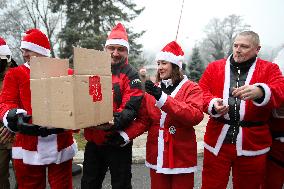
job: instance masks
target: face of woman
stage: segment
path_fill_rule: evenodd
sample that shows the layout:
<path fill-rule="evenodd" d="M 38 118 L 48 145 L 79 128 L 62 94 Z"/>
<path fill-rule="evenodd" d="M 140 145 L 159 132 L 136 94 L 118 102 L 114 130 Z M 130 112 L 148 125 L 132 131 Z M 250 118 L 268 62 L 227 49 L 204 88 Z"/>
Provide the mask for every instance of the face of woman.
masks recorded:
<path fill-rule="evenodd" d="M 172 73 L 172 63 L 168 62 L 169 61 L 160 60 L 158 62 L 157 60 L 158 68 L 158 72 L 160 76 L 161 79 L 165 80 L 170 78 Z"/>

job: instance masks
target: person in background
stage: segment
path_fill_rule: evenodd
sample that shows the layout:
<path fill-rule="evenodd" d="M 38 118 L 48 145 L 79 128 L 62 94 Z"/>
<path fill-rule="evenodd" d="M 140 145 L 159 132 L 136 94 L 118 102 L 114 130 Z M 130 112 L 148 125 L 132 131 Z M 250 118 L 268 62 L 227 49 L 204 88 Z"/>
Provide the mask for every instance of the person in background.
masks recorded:
<path fill-rule="evenodd" d="M 237 189 L 259 189 L 264 179 L 267 154 L 271 145 L 271 138 L 268 123 L 269 118 L 273 109 L 279 107 L 284 97 L 284 79 L 277 65 L 261 59 L 257 57 L 260 49 L 260 42 L 258 34 L 252 31 L 245 31 L 238 33 L 233 43 L 233 54 L 226 59 L 218 60 L 209 64 L 201 78 L 199 84 L 203 91 L 204 97 L 204 112 L 211 116 L 207 124 L 204 139 L 204 156 L 202 176 L 202 189 L 226 189 L 232 167 L 233 188 Z"/>
<path fill-rule="evenodd" d="M 141 68 L 139 71 L 139 75 L 141 80 L 142 90 L 145 91 L 145 83 L 148 78 L 147 76 L 147 72 L 146 68 Z"/>
<path fill-rule="evenodd" d="M 284 102 L 282 102 L 282 104 L 280 108 L 276 109 L 274 109 L 271 117 L 269 121 L 269 124 L 272 137 L 272 145 L 270 150 L 268 154 L 266 169 L 266 176 L 264 189 L 283 189 L 284 187 Z M 284 64 L 284 59 L 279 60 L 278 58 L 275 62 L 281 69 L 281 63 Z M 282 69 L 282 75 L 284 74 L 284 70 Z M 281 56 L 278 57 L 281 58 Z M 283 69 L 283 65 L 282 66 Z"/>
<path fill-rule="evenodd" d="M 15 68 L 8 69 L 3 82 L 3 87 L 0 99 L 0 117 L 3 121 L 4 125 L 11 133 L 16 134 L 15 140 L 12 149 L 12 156 L 19 189 L 28 189 L 32 188 L 41 189 L 46 189 L 46 174 L 48 174 L 48 179 L 51 189 L 72 189 L 72 159 L 77 151 L 77 145 L 74 141 L 72 135 L 72 131 L 65 131 L 64 129 L 50 128 L 50 129 L 28 123 L 29 117 L 32 113 L 30 83 L 30 60 L 32 56 L 41 57 L 48 57 L 50 50 L 50 44 L 45 34 L 37 29 L 31 29 L 26 31 L 21 43 L 21 47 L 23 57 L 26 63 Z"/>
<path fill-rule="evenodd" d="M 141 81 L 138 72 L 128 63 L 129 46 L 127 34 L 125 29 L 121 23 L 118 23 L 112 30 L 108 37 L 105 46 L 105 50 L 110 54 L 111 58 L 112 83 L 113 91 L 113 101 L 114 123 L 112 126 L 111 131 L 97 130 L 98 126 L 84 129 L 84 135 L 87 141 L 85 149 L 83 167 L 83 175 L 81 181 L 81 189 L 98 189 L 102 188 L 102 184 L 106 173 L 109 168 L 111 177 L 111 184 L 113 189 L 128 189 L 132 188 L 131 184 L 132 172 L 131 174 L 132 154 L 132 142 L 126 143 L 122 146 L 113 146 L 106 143 L 108 138 L 116 137 L 124 134 L 123 130 L 128 127 L 131 122 L 135 119 L 143 97 L 143 92 L 141 86 Z"/>
<path fill-rule="evenodd" d="M 9 175 L 9 163 L 11 159 L 12 155 L 11 151 L 12 145 L 15 135 L 8 130 L 8 129 L 4 127 L 2 120 L 0 123 L 0 176 L 0 189 L 10 189 Z M 8 68 L 17 66 L 16 62 L 12 59 L 12 55 L 10 50 L 4 39 L 0 36 L 0 93 L 2 89 L 2 83 L 5 75 L 8 69 Z"/>
<path fill-rule="evenodd" d="M 125 140 L 131 140 L 148 130 L 146 148 L 146 166 L 150 168 L 151 185 L 151 189 L 188 189 L 194 187 L 194 172 L 197 171 L 197 147 L 195 131 L 193 127 L 201 122 L 203 118 L 203 98 L 201 88 L 195 83 L 189 80 L 182 74 L 181 63 L 184 53 L 179 45 L 174 40 L 168 44 L 157 54 L 156 59 L 158 65 L 157 78 L 157 83 L 155 84 L 148 79 L 145 84 L 145 89 L 147 93 L 145 93 L 138 116 L 131 126 L 125 130 L 126 135 L 122 135 Z M 121 145 L 122 139 L 111 138 L 108 142 L 116 145 Z"/>

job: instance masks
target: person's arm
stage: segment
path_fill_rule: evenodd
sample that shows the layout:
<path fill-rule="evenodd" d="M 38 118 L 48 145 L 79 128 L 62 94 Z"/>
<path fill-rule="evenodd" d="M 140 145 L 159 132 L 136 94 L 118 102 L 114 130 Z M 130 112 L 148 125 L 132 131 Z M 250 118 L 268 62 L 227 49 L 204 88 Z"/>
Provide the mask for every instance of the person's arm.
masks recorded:
<path fill-rule="evenodd" d="M 130 69 L 128 70 L 127 70 L 123 78 L 123 87 L 122 85 L 123 91 L 122 98 L 122 102 L 119 108 L 118 109 L 119 114 L 118 117 L 119 123 L 121 128 L 127 128 L 131 121 L 132 121 L 136 118 L 138 110 L 139 110 L 141 102 L 143 97 L 143 93 L 141 83 L 141 81 L 137 72 L 138 71 L 132 70 L 134 69 Z"/>
<path fill-rule="evenodd" d="M 184 97 L 181 101 L 174 98 L 168 95 L 167 95 L 163 92 L 161 97 L 157 103 L 157 107 L 161 108 L 161 110 L 165 112 L 176 120 L 187 124 L 181 124 L 189 126 L 187 125 L 193 126 L 198 124 L 202 121 L 203 117 L 203 110 L 202 112 L 203 104 L 203 98 L 202 91 L 198 85 L 194 83 L 190 83 L 184 91 Z M 160 103 L 160 101 L 164 101 L 164 103 Z M 162 99 L 164 98 L 165 100 Z"/>

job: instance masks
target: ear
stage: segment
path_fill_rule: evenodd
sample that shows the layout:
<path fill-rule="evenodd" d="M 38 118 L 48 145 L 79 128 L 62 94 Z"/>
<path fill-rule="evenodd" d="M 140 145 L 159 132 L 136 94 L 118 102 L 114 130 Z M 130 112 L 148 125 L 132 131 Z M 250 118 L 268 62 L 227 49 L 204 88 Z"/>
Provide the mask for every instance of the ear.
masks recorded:
<path fill-rule="evenodd" d="M 262 46 L 258 46 L 257 49 L 257 53 L 260 51 L 261 47 Z"/>

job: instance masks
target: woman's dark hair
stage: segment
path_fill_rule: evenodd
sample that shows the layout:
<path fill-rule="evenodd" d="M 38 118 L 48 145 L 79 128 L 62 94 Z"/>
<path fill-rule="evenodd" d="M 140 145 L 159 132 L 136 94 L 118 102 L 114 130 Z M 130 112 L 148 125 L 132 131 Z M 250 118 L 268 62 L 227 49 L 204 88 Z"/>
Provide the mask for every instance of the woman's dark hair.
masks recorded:
<path fill-rule="evenodd" d="M 182 81 L 183 77 L 183 74 L 180 69 L 178 65 L 171 63 L 172 67 L 172 73 L 170 77 L 172 80 L 173 84 L 178 83 L 181 81 Z M 159 82 L 163 79 L 161 79 L 159 74 L 157 70 L 156 78 L 156 82 Z"/>
<path fill-rule="evenodd" d="M 0 59 L 0 71 L 1 75 L 4 74 L 5 70 L 6 71 L 8 64 L 7 59 Z"/>

